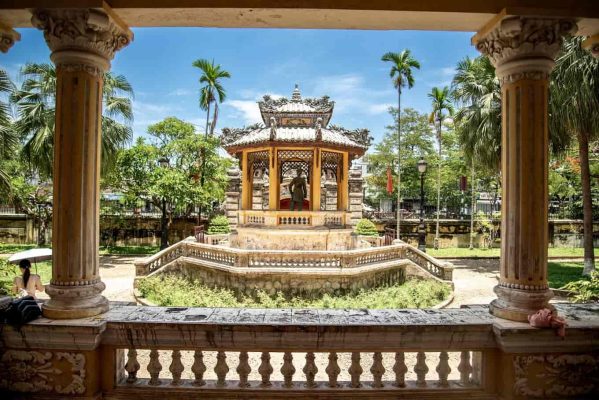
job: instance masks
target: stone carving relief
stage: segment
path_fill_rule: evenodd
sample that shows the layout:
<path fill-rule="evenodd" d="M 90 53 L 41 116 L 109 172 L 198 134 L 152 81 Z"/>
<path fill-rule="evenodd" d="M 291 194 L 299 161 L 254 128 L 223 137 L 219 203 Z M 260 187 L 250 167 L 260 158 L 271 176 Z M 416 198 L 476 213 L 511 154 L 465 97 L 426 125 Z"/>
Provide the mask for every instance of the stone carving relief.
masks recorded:
<path fill-rule="evenodd" d="M 255 124 L 241 128 L 223 128 L 221 136 L 220 135 L 221 144 L 225 146 L 233 143 L 237 141 L 252 131 L 264 128 L 264 125 L 260 123 Z"/>
<path fill-rule="evenodd" d="M 483 54 L 488 56 L 496 67 L 507 61 L 513 60 L 522 56 L 529 57 L 546 57 L 552 59 L 556 56 L 560 48 L 562 37 L 567 34 L 572 33 L 576 30 L 576 24 L 571 20 L 544 18 L 509 17 L 503 20 L 485 37 L 476 44 L 476 48 Z"/>
<path fill-rule="evenodd" d="M 583 354 L 566 354 L 564 355 L 539 355 L 515 356 L 513 361 L 515 373 L 514 391 L 516 395 L 538 398 L 555 397 L 577 397 L 599 392 L 599 355 Z"/>
<path fill-rule="evenodd" d="M 52 51 L 63 50 L 72 50 L 95 53 L 107 60 L 111 60 L 116 52 L 130 43 L 133 37 L 129 30 L 118 25 L 103 10 L 89 9 L 37 9 L 33 11 L 32 25 L 44 31 L 45 40 Z"/>
<path fill-rule="evenodd" d="M 3 53 L 7 53 L 10 48 L 14 45 L 15 41 L 20 40 L 20 34 L 17 32 L 1 24 L 0 25 L 0 51 Z"/>
<path fill-rule="evenodd" d="M 341 133 L 353 141 L 364 147 L 369 147 L 373 138 L 370 134 L 368 129 L 361 129 L 349 130 L 345 128 L 335 125 L 330 125 L 329 129 L 337 131 Z"/>
<path fill-rule="evenodd" d="M 293 101 L 285 97 L 274 99 L 270 95 L 265 95 L 262 100 L 258 102 L 259 106 L 262 111 L 267 112 L 276 113 L 278 108 L 287 104 Z M 305 104 L 314 108 L 316 112 L 329 112 L 333 109 L 334 103 L 328 96 L 324 96 L 320 98 L 305 98 L 300 101 Z"/>
<path fill-rule="evenodd" d="M 3 366 L 0 372 L 0 388 L 17 392 L 31 393 L 42 392 L 51 392 L 70 395 L 75 394 L 81 394 L 85 392 L 85 356 L 80 353 L 59 352 L 55 353 L 49 352 L 14 350 L 8 350 L 1 355 L 0 362 Z"/>

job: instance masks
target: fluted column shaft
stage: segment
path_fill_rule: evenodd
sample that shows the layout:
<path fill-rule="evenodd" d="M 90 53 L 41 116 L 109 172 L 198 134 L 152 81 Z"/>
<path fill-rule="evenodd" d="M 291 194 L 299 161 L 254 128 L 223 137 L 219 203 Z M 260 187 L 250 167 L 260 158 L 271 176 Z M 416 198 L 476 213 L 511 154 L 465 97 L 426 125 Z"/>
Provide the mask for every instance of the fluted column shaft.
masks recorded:
<path fill-rule="evenodd" d="M 47 10 L 35 10 L 32 19 L 33 25 L 43 30 L 46 41 L 52 51 L 51 59 L 56 66 L 56 105 L 54 144 L 53 185 L 53 263 L 52 280 L 46 290 L 51 299 L 43 306 L 44 315 L 50 318 L 80 318 L 96 315 L 108 310 L 108 302 L 101 294 L 105 287 L 99 276 L 99 216 L 102 100 L 103 76 L 108 69 L 115 52 L 130 42 L 132 33 L 120 26 L 102 9 L 52 9 Z"/>
<path fill-rule="evenodd" d="M 548 209 L 548 93 L 549 75 L 554 66 L 554 59 L 560 48 L 562 36 L 575 28 L 573 21 L 518 17 L 510 17 L 503 20 L 482 37 L 475 37 L 476 47 L 491 59 L 501 84 L 502 94 L 502 206 L 500 280 L 495 289 L 498 298 L 491 303 L 490 312 L 499 317 L 519 321 L 527 321 L 527 316 L 542 308 L 552 308 L 548 303 L 552 296 L 547 283 Z"/>

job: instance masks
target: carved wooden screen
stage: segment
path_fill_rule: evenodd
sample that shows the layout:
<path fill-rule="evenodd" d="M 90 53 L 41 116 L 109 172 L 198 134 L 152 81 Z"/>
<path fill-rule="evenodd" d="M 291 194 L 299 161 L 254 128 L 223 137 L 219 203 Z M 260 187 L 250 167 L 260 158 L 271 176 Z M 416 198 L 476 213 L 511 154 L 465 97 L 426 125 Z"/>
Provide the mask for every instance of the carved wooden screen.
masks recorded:
<path fill-rule="evenodd" d="M 337 175 L 338 167 L 342 164 L 343 156 L 341 153 L 322 151 L 321 156 L 321 167 L 322 171 L 326 173 L 330 170 L 333 175 L 338 182 L 339 177 Z"/>
<path fill-rule="evenodd" d="M 268 199 L 269 199 L 268 192 L 268 182 L 265 182 L 266 174 L 270 174 L 269 161 L 269 151 L 258 151 L 254 152 L 248 153 L 248 162 L 249 172 L 251 175 L 252 184 L 251 207 L 254 210 L 263 210 L 269 208 Z"/>
<path fill-rule="evenodd" d="M 306 150 L 282 150 L 278 152 L 278 158 L 280 162 L 280 171 L 279 171 L 281 182 L 284 176 L 290 171 L 300 169 L 308 182 L 310 181 L 313 152 Z"/>

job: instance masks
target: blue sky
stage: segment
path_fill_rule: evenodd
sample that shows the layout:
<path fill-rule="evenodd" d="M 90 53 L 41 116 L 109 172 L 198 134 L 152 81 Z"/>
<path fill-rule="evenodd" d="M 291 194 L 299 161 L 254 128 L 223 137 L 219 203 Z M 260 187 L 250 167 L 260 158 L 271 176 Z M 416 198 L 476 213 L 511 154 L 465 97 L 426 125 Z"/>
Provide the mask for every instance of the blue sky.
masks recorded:
<path fill-rule="evenodd" d="M 336 103 L 332 123 L 350 128 L 369 128 L 377 141 L 391 120 L 387 110 L 390 105 L 396 105 L 397 95 L 392 86 L 388 73 L 390 65 L 379 61 L 383 53 L 408 48 L 422 65 L 421 70 L 415 72 L 415 87 L 402 95 L 402 107 L 412 107 L 423 112 L 428 111 L 430 103 L 427 94 L 433 86 L 449 85 L 457 62 L 465 56 L 478 56 L 477 51 L 469 44 L 472 33 L 456 32 L 309 30 L 186 28 L 134 29 L 135 41 L 117 54 L 112 64 L 112 71 L 126 76 L 135 90 L 134 111 L 135 120 L 134 125 L 135 136 L 143 135 L 148 125 L 169 116 L 175 116 L 193 123 L 203 130 L 206 114 L 197 107 L 199 70 L 190 65 L 197 58 L 213 59 L 231 73 L 232 78 L 224 81 L 228 99 L 221 107 L 217 129 L 224 127 L 238 127 L 259 121 L 259 112 L 255 102 L 265 94 L 290 96 L 295 83 L 299 84 L 303 96 L 310 97 L 330 96 Z M 0 66 L 18 80 L 18 70 L 25 62 L 49 62 L 49 52 L 41 32 L 33 29 L 21 29 L 22 39 L 5 55 L 0 55 Z"/>

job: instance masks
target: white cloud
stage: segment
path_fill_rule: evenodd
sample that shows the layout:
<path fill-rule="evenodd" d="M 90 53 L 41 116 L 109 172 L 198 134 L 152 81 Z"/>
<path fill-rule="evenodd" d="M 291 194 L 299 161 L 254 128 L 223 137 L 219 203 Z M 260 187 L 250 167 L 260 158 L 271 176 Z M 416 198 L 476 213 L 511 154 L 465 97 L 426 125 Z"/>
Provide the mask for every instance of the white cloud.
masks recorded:
<path fill-rule="evenodd" d="M 190 89 L 184 88 L 178 88 L 168 93 L 168 96 L 188 96 L 193 94 L 193 93 Z"/>
<path fill-rule="evenodd" d="M 382 114 L 388 113 L 389 108 L 394 106 L 393 104 L 389 103 L 381 103 L 379 104 L 371 104 L 367 109 L 368 113 L 373 115 Z"/>
<path fill-rule="evenodd" d="M 257 104 L 255 100 L 229 100 L 224 103 L 224 106 L 229 106 L 234 108 L 242 119 L 243 119 L 245 124 L 253 124 L 258 122 L 262 122 L 261 115 Z"/>
<path fill-rule="evenodd" d="M 453 67 L 444 67 L 440 69 L 441 74 L 445 76 L 451 76 L 455 75 L 456 69 L 455 71 L 455 67 L 451 66 Z"/>

